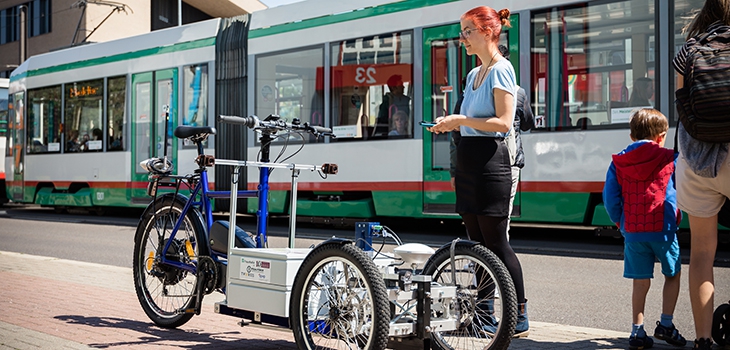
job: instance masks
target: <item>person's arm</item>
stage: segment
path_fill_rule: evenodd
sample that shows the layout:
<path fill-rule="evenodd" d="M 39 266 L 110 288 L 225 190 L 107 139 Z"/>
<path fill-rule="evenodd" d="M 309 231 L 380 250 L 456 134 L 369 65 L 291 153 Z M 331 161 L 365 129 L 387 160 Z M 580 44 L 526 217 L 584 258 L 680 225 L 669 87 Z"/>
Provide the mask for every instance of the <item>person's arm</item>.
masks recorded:
<path fill-rule="evenodd" d="M 518 110 L 523 111 L 520 115 L 520 131 L 526 131 L 530 130 L 535 127 L 535 120 L 534 115 L 530 107 L 529 98 L 526 93 L 525 89 L 521 88 L 518 91 Z"/>
<path fill-rule="evenodd" d="M 607 172 L 606 179 L 603 191 L 603 198 L 604 206 L 612 222 L 616 223 L 620 225 L 623 212 L 623 206 L 621 193 L 622 191 L 621 187 L 616 178 L 616 169 L 614 164 L 612 161 Z"/>

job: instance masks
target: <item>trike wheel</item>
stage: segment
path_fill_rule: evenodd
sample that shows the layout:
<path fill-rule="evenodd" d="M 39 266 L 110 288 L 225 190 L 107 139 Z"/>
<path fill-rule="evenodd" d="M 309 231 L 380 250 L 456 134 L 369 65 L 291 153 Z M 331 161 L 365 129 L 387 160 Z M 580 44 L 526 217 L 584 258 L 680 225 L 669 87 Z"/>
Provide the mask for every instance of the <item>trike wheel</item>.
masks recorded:
<path fill-rule="evenodd" d="M 290 306 L 290 319 L 296 343 L 300 349 L 384 349 L 387 345 L 390 317 L 389 304 L 382 275 L 376 266 L 363 251 L 349 243 L 324 243 L 308 254 L 298 271 L 294 281 Z"/>
<path fill-rule="evenodd" d="M 435 349 L 482 349 L 499 350 L 508 348 L 515 330 L 517 315 L 517 302 L 515 288 L 509 272 L 499 258 L 492 252 L 483 246 L 467 242 L 457 242 L 454 248 L 454 264 L 452 265 L 451 258 L 450 244 L 445 245 L 432 256 L 424 267 L 423 274 L 432 276 L 434 282 L 444 285 L 457 285 L 457 300 L 450 312 L 455 313 L 458 318 L 458 329 L 453 331 L 433 332 L 431 338 Z M 452 266 L 456 268 L 452 274 Z"/>
<path fill-rule="evenodd" d="M 146 208 L 142 216 L 135 235 L 133 274 L 136 294 L 144 311 L 153 322 L 160 327 L 171 328 L 179 327 L 191 319 L 194 314 L 182 310 L 189 310 L 194 307 L 198 275 L 194 272 L 200 256 L 207 255 L 204 236 L 205 232 L 202 220 L 199 214 L 193 210 L 188 211 L 174 238 L 171 237 L 173 227 L 182 213 L 185 202 L 180 198 L 167 195 L 158 198 Z M 193 268 L 189 270 L 160 263 L 162 249 L 170 242 L 166 258 L 177 263 L 184 264 Z"/>

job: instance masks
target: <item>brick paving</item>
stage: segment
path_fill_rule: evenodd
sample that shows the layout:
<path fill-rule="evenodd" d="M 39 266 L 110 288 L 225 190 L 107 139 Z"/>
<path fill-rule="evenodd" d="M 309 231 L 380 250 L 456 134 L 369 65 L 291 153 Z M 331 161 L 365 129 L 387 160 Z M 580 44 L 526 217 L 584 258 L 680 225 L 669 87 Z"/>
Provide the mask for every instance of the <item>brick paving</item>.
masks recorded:
<path fill-rule="evenodd" d="M 291 332 L 285 328 L 240 327 L 237 318 L 213 313 L 213 303 L 223 298 L 215 293 L 206 297 L 202 313 L 178 329 L 170 330 L 154 326 L 141 309 L 134 291 L 131 269 L 97 264 L 7 252 L 0 252 L 0 343 L 0 350 L 11 349 L 231 349 L 296 349 Z M 531 333 L 529 338 L 513 340 L 510 349 L 603 349 L 610 350 L 627 348 L 626 334 L 622 332 L 569 326 L 540 322 L 531 322 Z M 677 349 L 663 344 L 655 344 L 656 349 Z"/>

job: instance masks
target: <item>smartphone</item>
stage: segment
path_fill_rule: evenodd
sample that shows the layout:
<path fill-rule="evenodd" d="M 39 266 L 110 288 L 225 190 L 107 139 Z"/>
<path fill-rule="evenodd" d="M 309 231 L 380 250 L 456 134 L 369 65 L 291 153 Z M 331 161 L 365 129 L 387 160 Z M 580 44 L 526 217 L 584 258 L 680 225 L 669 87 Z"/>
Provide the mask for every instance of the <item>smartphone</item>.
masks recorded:
<path fill-rule="evenodd" d="M 419 124 L 424 127 L 432 127 L 436 125 L 437 124 L 433 122 L 421 121 L 420 120 Z"/>

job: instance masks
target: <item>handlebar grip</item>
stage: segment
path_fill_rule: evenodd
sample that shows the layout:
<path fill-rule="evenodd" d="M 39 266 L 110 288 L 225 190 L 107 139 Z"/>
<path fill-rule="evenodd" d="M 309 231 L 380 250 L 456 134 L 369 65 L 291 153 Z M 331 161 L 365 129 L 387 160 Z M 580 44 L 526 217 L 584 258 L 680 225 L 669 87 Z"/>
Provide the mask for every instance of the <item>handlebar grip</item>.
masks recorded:
<path fill-rule="evenodd" d="M 321 134 L 331 134 L 333 129 L 324 127 L 319 126 L 310 126 L 310 128 L 314 130 L 316 133 Z"/>
<path fill-rule="evenodd" d="M 253 128 L 257 126 L 259 122 L 258 118 L 254 116 L 247 117 L 231 116 L 219 115 L 218 118 L 219 121 L 224 123 L 244 125 L 249 128 Z"/>

